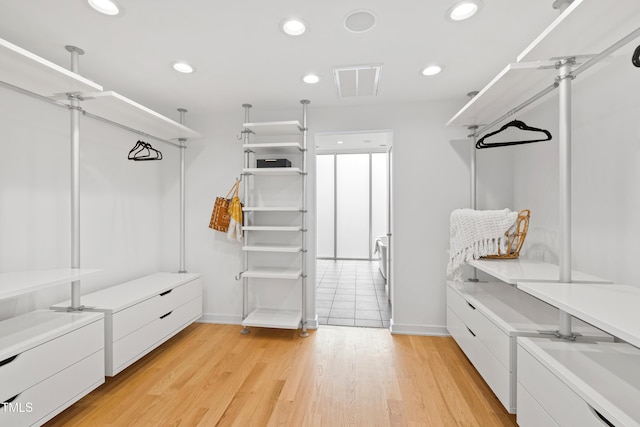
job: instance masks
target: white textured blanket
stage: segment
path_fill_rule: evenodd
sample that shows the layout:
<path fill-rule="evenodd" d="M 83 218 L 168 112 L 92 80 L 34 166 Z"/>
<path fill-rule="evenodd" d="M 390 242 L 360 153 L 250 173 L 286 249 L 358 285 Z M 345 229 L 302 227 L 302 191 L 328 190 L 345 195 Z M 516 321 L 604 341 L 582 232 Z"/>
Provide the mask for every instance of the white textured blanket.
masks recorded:
<path fill-rule="evenodd" d="M 456 209 L 450 215 L 450 245 L 449 262 L 447 268 L 447 274 L 451 276 L 456 280 L 461 280 L 461 268 L 467 261 L 485 256 L 498 254 L 498 249 L 506 251 L 507 240 L 505 236 L 506 232 L 515 225 L 518 214 L 507 209 L 501 210 L 488 210 Z"/>

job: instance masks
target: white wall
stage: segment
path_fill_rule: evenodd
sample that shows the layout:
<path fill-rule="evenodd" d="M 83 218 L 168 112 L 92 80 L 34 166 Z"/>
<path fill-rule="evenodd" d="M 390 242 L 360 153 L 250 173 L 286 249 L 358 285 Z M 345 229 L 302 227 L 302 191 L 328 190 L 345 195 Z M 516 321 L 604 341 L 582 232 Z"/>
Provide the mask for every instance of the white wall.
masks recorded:
<path fill-rule="evenodd" d="M 444 288 L 449 213 L 456 208 L 469 205 L 469 142 L 463 141 L 465 129 L 447 129 L 443 125 L 458 107 L 458 103 L 430 103 L 326 109 L 309 108 L 309 142 L 316 132 L 355 131 L 383 129 L 394 130 L 394 201 L 395 207 L 393 252 L 395 281 L 393 327 L 394 333 L 445 333 Z M 100 275 L 82 281 L 84 293 L 157 271 L 177 271 L 179 265 L 178 186 L 179 150 L 151 141 L 165 156 L 161 162 L 131 162 L 125 158 L 138 136 L 83 117 L 81 129 L 82 267 L 104 269 Z M 3 133 L 0 175 L 0 272 L 69 267 L 69 112 L 3 89 L 0 101 L 0 125 Z M 207 228 L 215 196 L 225 195 L 242 168 L 243 154 L 238 137 L 245 112 L 239 106 L 237 113 L 209 117 L 190 112 L 187 123 L 206 137 L 189 142 L 187 153 L 187 271 L 203 273 L 205 286 L 205 321 L 239 323 L 241 315 L 241 283 L 233 278 L 241 269 L 241 247 L 226 240 L 226 236 Z M 509 207 L 511 194 L 508 154 L 479 155 L 479 207 Z M 0 303 L 0 318 L 5 318 L 69 298 L 67 285 L 50 290 Z M 299 119 L 302 113 L 296 102 L 290 110 L 261 111 L 257 105 L 252 111 L 252 121 Z M 310 143 L 308 211 L 315 212 L 313 145 Z M 309 320 L 314 319 L 314 262 L 309 262 Z M 315 260 L 315 217 L 309 214 L 309 260 Z"/>
<path fill-rule="evenodd" d="M 640 107 L 638 100 L 640 89 L 640 69 L 631 66 L 630 54 L 620 56 L 596 67 L 593 75 L 579 76 L 573 84 L 572 205 L 572 263 L 574 269 L 627 284 L 640 285 L 635 265 L 640 254 L 638 239 L 640 235 L 640 223 L 637 216 L 640 206 Z M 518 205 L 532 208 L 530 235 L 525 243 L 524 254 L 557 261 L 558 247 L 557 237 L 558 219 L 558 108 L 556 95 L 522 118 L 529 124 L 548 128 L 554 136 L 553 142 L 515 148 L 514 199 Z"/>
<path fill-rule="evenodd" d="M 445 276 L 449 231 L 449 213 L 456 208 L 469 206 L 469 141 L 454 141 L 466 137 L 466 129 L 445 129 L 444 124 L 458 107 L 458 103 L 435 102 L 431 103 L 327 109 L 313 109 L 313 102 L 309 108 L 309 142 L 316 132 L 332 132 L 392 129 L 394 133 L 394 177 L 395 223 L 393 253 L 395 278 L 393 332 L 422 334 L 445 333 Z M 241 268 L 240 246 L 227 241 L 225 236 L 207 228 L 215 196 L 225 195 L 242 168 L 241 142 L 237 140 L 244 116 L 239 106 L 237 113 L 212 117 L 190 116 L 188 124 L 206 135 L 206 139 L 190 142 L 188 153 L 188 271 L 203 273 L 205 285 L 205 321 L 239 323 L 241 315 L 241 283 L 233 279 Z M 489 154 L 479 153 L 479 205 L 488 208 L 509 207 L 512 194 L 510 175 L 509 152 L 502 151 Z M 265 111 L 254 105 L 251 121 L 300 119 L 300 109 Z M 175 188 L 168 188 L 164 205 L 167 213 L 165 229 L 177 220 L 171 216 L 170 205 L 176 197 Z M 310 143 L 309 211 L 314 213 L 313 147 Z M 315 257 L 315 235 L 310 231 L 308 244 L 310 261 Z M 310 215 L 309 231 L 315 230 L 314 217 Z M 313 298 L 309 297 L 309 315 L 313 316 Z M 309 278 L 316 277 L 311 261 Z M 164 263 L 170 262 L 172 258 L 165 254 Z M 309 291 L 313 290 L 313 280 L 309 280 Z"/>
<path fill-rule="evenodd" d="M 0 164 L 0 272 L 61 268 L 70 267 L 70 128 L 68 111 L 0 87 L 0 128 L 2 132 Z M 81 281 L 84 293 L 159 270 L 163 233 L 161 226 L 161 177 L 169 162 L 135 162 L 127 160 L 127 154 L 138 139 L 135 135 L 87 118 L 81 118 L 81 267 L 103 269 L 99 276 Z M 52 289 L 0 302 L 0 320 L 71 298 L 70 286 L 62 285 Z M 161 144 L 152 144 L 165 153 L 171 150 Z"/>

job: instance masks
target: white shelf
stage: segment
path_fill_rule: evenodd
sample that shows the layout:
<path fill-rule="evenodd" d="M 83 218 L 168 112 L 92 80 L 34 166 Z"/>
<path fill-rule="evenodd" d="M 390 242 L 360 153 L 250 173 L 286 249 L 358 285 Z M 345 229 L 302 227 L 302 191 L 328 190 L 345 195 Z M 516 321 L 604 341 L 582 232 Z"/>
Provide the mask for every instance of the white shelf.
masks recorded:
<path fill-rule="evenodd" d="M 302 173 L 301 169 L 294 167 L 283 167 L 279 168 L 243 168 L 243 175 L 274 175 L 272 176 L 281 175 L 301 175 Z"/>
<path fill-rule="evenodd" d="M 640 2 L 636 0 L 616 0 L 614 8 L 610 2 L 594 0 L 576 0 L 517 57 L 517 61 L 545 60 L 553 58 L 589 54 L 597 54 L 615 43 L 639 27 Z"/>
<path fill-rule="evenodd" d="M 297 120 L 292 121 L 280 121 L 266 122 L 244 123 L 242 128 L 250 130 L 257 136 L 293 135 L 300 135 L 302 126 Z"/>
<path fill-rule="evenodd" d="M 184 138 L 190 139 L 197 138 L 201 138 L 200 134 L 177 122 L 164 116 L 113 91 L 82 94 L 85 100 L 82 104 L 83 109 L 87 112 L 143 132 L 156 137 L 166 140 Z"/>
<path fill-rule="evenodd" d="M 73 282 L 86 278 L 99 272 L 101 270 L 91 269 L 53 269 L 51 270 L 43 270 L 20 272 L 0 273 L 0 300 L 11 298 L 33 292 L 50 287 Z"/>
<path fill-rule="evenodd" d="M 0 322 L 0 361 L 16 355 L 28 349 L 65 334 L 104 317 L 102 313 L 76 312 L 56 312 L 48 310 L 32 311 Z"/>
<path fill-rule="evenodd" d="M 253 278 L 276 279 L 294 280 L 300 278 L 302 273 L 301 269 L 289 268 L 267 267 L 255 267 L 257 268 L 252 268 L 242 273 L 242 277 Z"/>
<path fill-rule="evenodd" d="M 62 93 L 96 91 L 103 91 L 102 86 L 19 47 L 3 39 L 0 39 L 0 80 L 12 85 L 46 97 L 51 97 Z"/>
<path fill-rule="evenodd" d="M 297 142 L 284 142 L 280 143 L 255 143 L 243 144 L 244 152 L 253 152 L 259 154 L 268 154 L 291 153 L 299 153 L 303 151 L 301 144 Z"/>
<path fill-rule="evenodd" d="M 558 326 L 558 309 L 535 298 L 509 284 L 498 282 L 466 282 L 462 283 L 448 282 L 448 286 L 460 295 L 477 309 L 481 309 L 489 320 L 510 336 L 517 336 L 537 334 L 542 331 L 556 331 Z M 574 322 L 574 331 L 584 336 L 595 337 L 611 340 L 609 335 L 577 319 Z"/>
<path fill-rule="evenodd" d="M 243 251 L 254 252 L 271 252 L 292 253 L 296 253 L 302 251 L 302 246 L 300 245 L 269 244 L 255 244 L 251 245 L 243 246 L 242 249 Z"/>
<path fill-rule="evenodd" d="M 553 264 L 522 259 L 479 259 L 470 261 L 468 264 L 498 279 L 510 284 L 515 284 L 522 281 L 528 281 L 559 282 L 559 267 Z M 571 280 L 590 283 L 611 283 L 611 281 L 584 273 L 573 271 Z"/>
<path fill-rule="evenodd" d="M 82 303 L 86 308 L 98 307 L 110 312 L 117 312 L 139 303 L 147 300 L 150 294 L 159 294 L 166 291 L 201 277 L 199 273 L 178 273 L 160 272 L 147 276 L 126 282 L 91 293 L 82 297 Z M 69 305 L 69 301 L 65 301 L 54 305 L 50 308 L 57 309 L 63 309 Z"/>
<path fill-rule="evenodd" d="M 301 212 L 302 208 L 300 207 L 243 207 L 243 212 Z"/>
<path fill-rule="evenodd" d="M 558 73 L 557 69 L 542 68 L 547 63 L 513 63 L 508 65 L 459 111 L 447 122 L 446 126 L 463 126 L 488 124 L 508 111 L 506 106 L 513 107 L 517 106 L 553 83 Z"/>
<path fill-rule="evenodd" d="M 595 326 L 635 346 L 640 347 L 640 288 L 628 285 L 610 284 L 603 285 L 583 283 L 554 283 L 522 282 L 517 285 L 519 289 Z"/>
<path fill-rule="evenodd" d="M 538 360 L 557 377 L 566 384 L 585 401 L 604 416 L 615 426 L 640 426 L 640 369 L 640 349 L 621 343 L 575 343 L 537 338 L 519 338 L 518 342 L 520 346 Z"/>
<path fill-rule="evenodd" d="M 242 325 L 246 327 L 254 326 L 258 327 L 287 329 L 299 329 L 301 318 L 301 311 L 291 310 L 261 309 L 257 309 L 252 312 L 242 321 Z"/>
<path fill-rule="evenodd" d="M 272 231 L 293 232 L 297 232 L 302 230 L 302 226 L 243 226 L 242 229 L 244 231 Z"/>

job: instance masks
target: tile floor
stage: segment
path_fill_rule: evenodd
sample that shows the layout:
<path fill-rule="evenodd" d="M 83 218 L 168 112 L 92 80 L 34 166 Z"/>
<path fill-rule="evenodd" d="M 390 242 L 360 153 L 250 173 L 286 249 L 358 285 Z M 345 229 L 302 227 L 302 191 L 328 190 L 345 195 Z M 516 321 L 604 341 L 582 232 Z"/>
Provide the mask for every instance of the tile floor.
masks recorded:
<path fill-rule="evenodd" d="M 377 261 L 328 260 L 317 260 L 317 292 L 316 297 L 317 311 L 320 325 L 329 325 L 388 328 L 391 315 L 391 307 L 385 287 L 385 280 L 379 272 Z"/>

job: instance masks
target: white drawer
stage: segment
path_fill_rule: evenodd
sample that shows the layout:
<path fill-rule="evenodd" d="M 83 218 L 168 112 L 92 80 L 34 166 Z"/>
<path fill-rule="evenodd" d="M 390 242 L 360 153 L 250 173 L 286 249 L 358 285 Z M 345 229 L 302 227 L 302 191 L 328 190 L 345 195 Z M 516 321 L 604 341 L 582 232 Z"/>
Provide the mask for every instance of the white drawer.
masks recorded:
<path fill-rule="evenodd" d="M 111 340 L 115 342 L 166 314 L 197 297 L 202 295 L 202 280 L 200 278 L 176 287 L 170 290 L 163 292 L 137 304 L 112 314 L 112 325 Z"/>
<path fill-rule="evenodd" d="M 10 359 L 6 359 L 4 364 L 0 368 L 0 402 L 3 402 L 19 393 L 24 391 L 41 381 L 57 373 L 93 353 L 104 348 L 104 320 L 99 320 L 77 329 L 25 351 Z M 60 313 L 62 317 L 66 313 Z"/>
<path fill-rule="evenodd" d="M 589 405 L 527 351 L 518 345 L 518 382 L 560 426 L 601 427 L 606 425 Z M 524 409 L 519 406 L 519 410 Z"/>
<path fill-rule="evenodd" d="M 517 392 L 517 423 L 519 427 L 558 427 L 558 425 L 551 417 L 518 381 Z"/>
<path fill-rule="evenodd" d="M 495 394 L 506 409 L 511 413 L 515 413 L 515 373 L 510 373 L 486 347 L 478 338 L 473 330 L 465 325 L 448 306 L 447 311 L 447 328 L 458 344 Z"/>
<path fill-rule="evenodd" d="M 107 319 L 111 321 L 111 332 L 107 331 L 107 338 L 114 342 L 143 327 L 158 318 L 161 307 L 161 296 L 155 296 L 137 304 L 112 314 L 107 314 Z"/>
<path fill-rule="evenodd" d="M 106 370 L 107 376 L 113 376 L 127 367 L 188 325 L 197 319 L 202 315 L 202 297 L 200 296 L 164 315 L 157 318 L 143 327 L 115 342 L 111 345 L 107 344 Z"/>
<path fill-rule="evenodd" d="M 41 425 L 83 397 L 104 382 L 104 351 L 100 350 L 28 389 L 18 395 L 0 411 L 0 426 L 18 427 L 36 425 Z"/>
<path fill-rule="evenodd" d="M 199 277 L 198 279 L 188 282 L 169 291 L 163 292 L 160 296 L 161 300 L 157 313 L 159 317 L 202 295 L 202 281 Z"/>
<path fill-rule="evenodd" d="M 515 344 L 515 339 L 513 339 L 486 317 L 480 310 L 449 286 L 447 286 L 447 304 L 453 311 L 463 322 L 467 326 L 472 329 L 476 336 L 494 355 L 507 370 L 511 372 L 515 371 L 515 365 L 511 356 L 514 350 Z"/>

